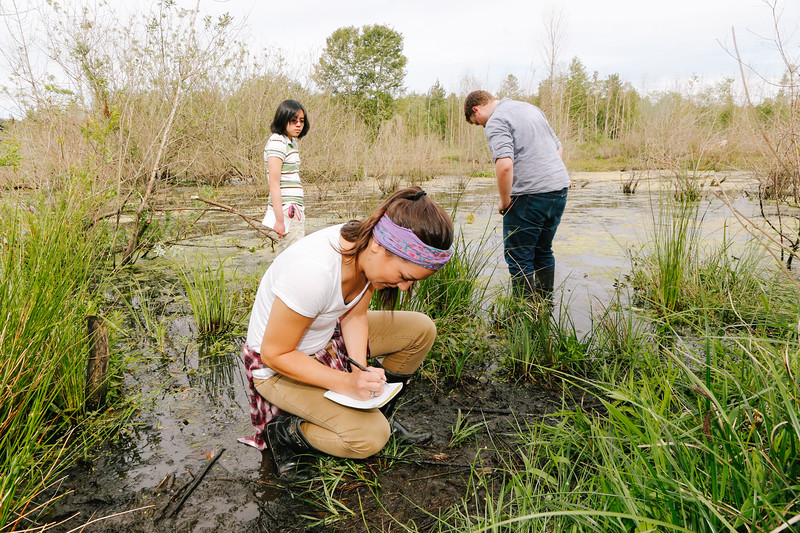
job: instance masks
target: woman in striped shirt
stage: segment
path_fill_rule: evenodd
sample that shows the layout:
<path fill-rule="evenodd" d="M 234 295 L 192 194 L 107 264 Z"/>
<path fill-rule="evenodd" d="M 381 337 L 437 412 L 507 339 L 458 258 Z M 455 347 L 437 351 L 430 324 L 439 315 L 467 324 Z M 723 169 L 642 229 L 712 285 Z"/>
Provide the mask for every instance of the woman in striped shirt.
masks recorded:
<path fill-rule="evenodd" d="M 270 206 L 274 214 L 274 223 L 271 228 L 284 240 L 286 246 L 304 236 L 304 213 L 303 190 L 299 174 L 300 162 L 298 147 L 298 140 L 307 134 L 310 128 L 308 116 L 302 104 L 294 100 L 286 99 L 278 107 L 270 127 L 272 133 L 266 145 L 264 155 L 267 168 L 270 194 Z"/>

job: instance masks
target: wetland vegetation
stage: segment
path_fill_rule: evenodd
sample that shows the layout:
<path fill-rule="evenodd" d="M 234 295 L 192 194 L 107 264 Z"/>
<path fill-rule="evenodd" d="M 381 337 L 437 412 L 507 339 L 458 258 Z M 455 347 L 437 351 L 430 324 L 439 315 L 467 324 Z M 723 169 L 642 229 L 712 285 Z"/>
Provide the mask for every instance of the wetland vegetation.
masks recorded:
<path fill-rule="evenodd" d="M 700 80 L 680 90 L 643 96 L 618 77 L 592 78 L 577 58 L 528 95 L 509 77 L 498 92 L 542 106 L 565 144 L 574 187 L 555 253 L 587 265 L 606 252 L 626 266 L 609 276 L 574 269 L 600 286 L 582 293 L 564 279 L 552 310 L 543 302 L 520 302 L 507 295 L 492 217 L 491 163 L 481 132 L 463 121 L 460 93 L 447 94 L 437 82 L 427 94 L 401 94 L 395 86 L 343 95 L 300 80 L 271 55 L 255 56 L 243 46 L 234 20 L 209 20 L 164 1 L 126 26 L 110 22 L 107 12 L 51 6 L 41 13 L 59 75 L 42 84 L 20 45 L 14 95 L 24 115 L 3 121 L 0 131 L 0 491 L 0 531 L 766 531 L 791 531 L 800 519 L 800 285 L 794 268 L 800 242 L 800 156 L 797 123 L 800 84 L 791 61 L 778 91 L 758 98 L 753 86 L 740 98 L 733 81 L 707 86 Z M 274 255 L 273 242 L 229 209 L 258 220 L 267 204 L 262 150 L 268 131 L 265 117 L 287 96 L 303 101 L 315 126 L 303 144 L 303 177 L 308 183 L 310 229 L 364 215 L 382 195 L 406 183 L 419 183 L 452 212 L 460 230 L 455 259 L 438 275 L 424 280 L 401 306 L 431 314 L 440 332 L 404 416 L 435 431 L 432 445 L 413 449 L 392 441 L 382 453 L 363 462 L 309 457 L 307 480 L 284 485 L 254 451 L 233 444 L 250 429 L 238 350 L 258 278 Z M 86 382 L 86 366 L 99 339 L 87 333 L 87 317 L 102 317 L 111 349 L 102 399 Z M 600 249 L 595 231 L 610 232 L 612 221 L 589 217 L 592 210 L 617 218 L 633 217 L 638 233 L 621 235 L 615 252 Z M 353 39 L 389 29 L 372 27 L 333 35 L 330 40 Z M 587 170 L 614 170 L 612 186 L 603 189 Z M 711 208 L 724 211 L 722 228 L 709 235 Z M 568 247 L 582 238 L 591 240 L 573 254 Z M 595 195 L 583 212 L 581 194 Z M 20 22 L 19 44 L 29 38 Z"/>

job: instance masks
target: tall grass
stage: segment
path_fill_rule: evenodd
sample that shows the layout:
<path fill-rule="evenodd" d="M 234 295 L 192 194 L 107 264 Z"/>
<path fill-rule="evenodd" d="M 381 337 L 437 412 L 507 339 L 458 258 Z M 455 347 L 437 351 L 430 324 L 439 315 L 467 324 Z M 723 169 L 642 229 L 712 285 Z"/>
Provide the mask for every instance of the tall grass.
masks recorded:
<path fill-rule="evenodd" d="M 576 328 L 570 317 L 568 303 L 563 300 L 555 311 L 549 302 L 535 295 L 521 298 L 510 290 L 508 294 L 501 297 L 496 304 L 497 323 L 498 331 L 507 341 L 506 365 L 512 375 L 525 378 L 531 381 L 548 381 L 560 378 L 560 373 L 565 372 L 586 375 L 592 372 L 593 341 L 591 332 L 582 335 Z"/>
<path fill-rule="evenodd" d="M 463 233 L 459 230 L 452 248 L 452 256 L 446 265 L 433 275 L 416 283 L 411 297 L 402 303 L 403 309 L 423 312 L 435 319 L 445 319 L 456 320 L 473 313 L 476 307 L 481 305 L 487 289 L 489 278 L 486 268 L 491 256 L 486 252 L 485 243 L 489 236 L 487 231 L 478 241 L 468 243 L 465 239 Z"/>
<path fill-rule="evenodd" d="M 703 250 L 699 247 L 701 218 L 696 203 L 667 201 L 660 204 L 652 228 L 650 254 L 635 259 L 632 275 L 633 284 L 639 301 L 673 326 L 683 326 L 702 333 L 708 323 L 719 329 L 736 329 L 748 331 L 756 335 L 772 335 L 781 337 L 794 328 L 793 319 L 800 311 L 800 294 L 794 284 L 782 282 L 782 278 L 770 270 L 764 249 L 753 243 L 734 246 L 726 228 L 721 243 Z"/>
<path fill-rule="evenodd" d="M 796 339 L 779 343 L 750 338 L 726 339 L 707 337 L 697 350 L 686 349 L 658 353 L 650 344 L 639 345 L 640 360 L 635 370 L 617 382 L 584 382 L 588 390 L 599 397 L 603 404 L 593 412 L 577 408 L 559 413 L 557 423 L 539 423 L 520 432 L 518 453 L 509 455 L 501 482 L 491 483 L 476 475 L 477 488 L 493 496 L 470 507 L 457 507 L 441 527 L 442 531 L 611 531 L 789 531 L 800 515 L 800 453 L 800 393 L 794 377 L 800 369 L 800 348 Z"/>
<path fill-rule="evenodd" d="M 466 241 L 460 230 L 454 242 L 450 261 L 437 273 L 416 283 L 411 297 L 402 299 L 401 308 L 425 313 L 436 322 L 438 330 L 437 341 L 426 361 L 426 366 L 446 382 L 457 383 L 469 367 L 491 356 L 481 335 L 484 330 L 481 313 L 475 311 L 482 307 L 489 281 L 488 263 L 491 257 L 487 252 L 485 244 L 489 236 L 487 230 L 479 240 L 471 242 Z"/>
<path fill-rule="evenodd" d="M 565 397 L 580 395 L 580 401 L 567 402 L 562 412 L 518 430 L 516 451 L 497 450 L 506 459 L 500 475 L 493 478 L 474 473 L 470 496 L 440 519 L 439 531 L 700 531 L 792 531 L 800 521 L 800 389 L 796 377 L 800 367 L 800 297 L 794 284 L 778 279 L 766 268 L 758 249 L 734 248 L 726 236 L 720 246 L 699 253 L 699 207 L 693 202 L 671 199 L 658 205 L 654 218 L 651 253 L 634 265 L 634 288 L 653 313 L 636 314 L 622 305 L 623 298 L 594 318 L 592 332 L 581 340 L 580 358 L 571 360 L 560 348 L 569 335 L 548 313 L 539 313 L 527 302 L 506 303 L 500 332 L 506 334 L 512 368 L 536 376 L 555 371 L 565 385 Z"/>
<path fill-rule="evenodd" d="M 679 202 L 672 205 L 673 220 L 660 208 L 652 252 L 634 276 L 656 314 L 635 316 L 618 303 L 595 318 L 582 365 L 567 365 L 561 352 L 551 351 L 562 334 L 549 315 L 507 313 L 506 330 L 510 361 L 521 371 L 552 369 L 583 398 L 574 408 L 567 408 L 547 422 L 519 429 L 517 453 L 508 453 L 502 477 L 494 481 L 476 474 L 472 493 L 492 495 L 484 501 L 468 499 L 440 521 L 440 531 L 790 531 L 800 519 L 800 390 L 795 379 L 800 368 L 799 296 L 793 283 L 781 283 L 765 268 L 757 250 L 734 250 L 728 241 L 698 258 L 696 207 Z M 690 337 L 680 335 L 674 326 L 680 326 Z"/>
<path fill-rule="evenodd" d="M 162 319 L 158 307 L 153 298 L 152 288 L 148 289 L 142 288 L 139 282 L 134 279 L 131 284 L 129 296 L 121 298 L 124 307 L 131 318 L 135 337 L 166 356 L 168 339 L 168 326 Z"/>
<path fill-rule="evenodd" d="M 200 335 L 222 334 L 229 330 L 235 322 L 235 304 L 237 300 L 225 273 L 224 266 L 224 261 L 220 261 L 216 268 L 212 268 L 207 259 L 201 259 L 197 266 L 180 268 L 180 276 L 183 282 L 195 319 L 196 324 Z"/>
<path fill-rule="evenodd" d="M 23 205 L 6 204 L 0 207 L 0 308 L 3 326 L 0 332 L 0 450 L 0 531 L 28 526 L 36 510 L 31 503 L 59 474 L 81 450 L 79 445 L 88 445 L 103 435 L 101 428 L 85 432 L 87 418 L 84 409 L 88 347 L 86 317 L 97 313 L 96 288 L 102 277 L 96 246 L 101 236 L 95 231 L 85 231 L 79 202 L 75 197 Z M 70 435 L 83 435 L 77 448 L 69 440 Z"/>
<path fill-rule="evenodd" d="M 699 231 L 701 220 L 699 216 L 699 203 L 685 198 L 673 199 L 667 198 L 662 195 L 652 210 L 653 216 L 651 230 L 651 252 L 634 271 L 634 283 L 649 304 L 665 316 L 685 308 L 684 286 L 694 264 L 695 255 L 698 251 Z"/>

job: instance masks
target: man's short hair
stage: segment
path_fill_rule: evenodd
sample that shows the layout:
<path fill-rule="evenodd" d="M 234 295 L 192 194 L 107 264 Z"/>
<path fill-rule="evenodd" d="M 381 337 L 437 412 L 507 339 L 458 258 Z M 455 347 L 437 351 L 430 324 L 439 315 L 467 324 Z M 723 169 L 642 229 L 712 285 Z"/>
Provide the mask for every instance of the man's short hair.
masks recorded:
<path fill-rule="evenodd" d="M 464 102 L 464 106 L 465 118 L 469 123 L 474 113 L 472 107 L 485 105 L 496 98 L 492 94 L 487 91 L 481 90 L 477 90 L 469 93 Z"/>

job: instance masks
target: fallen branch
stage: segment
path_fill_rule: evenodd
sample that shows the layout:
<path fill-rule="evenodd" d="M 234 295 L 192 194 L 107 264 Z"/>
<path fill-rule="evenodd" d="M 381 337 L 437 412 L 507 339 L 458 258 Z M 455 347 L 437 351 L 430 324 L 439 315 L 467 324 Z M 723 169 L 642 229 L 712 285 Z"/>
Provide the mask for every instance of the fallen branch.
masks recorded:
<path fill-rule="evenodd" d="M 383 454 L 375 456 L 380 459 L 388 459 L 394 461 L 409 463 L 418 466 L 435 466 L 439 467 L 444 466 L 462 469 L 470 469 L 474 467 L 474 465 L 470 463 L 455 463 L 443 461 L 420 459 L 414 459 L 409 457 L 405 457 Z"/>
<path fill-rule="evenodd" d="M 252 227 L 271 240 L 273 244 L 278 241 L 275 237 L 271 236 L 268 230 L 264 229 L 259 220 L 242 213 L 230 206 L 199 196 L 191 196 L 191 200 L 197 200 L 208 204 L 240 217 Z"/>
<path fill-rule="evenodd" d="M 224 453 L 226 449 L 223 446 L 208 463 L 202 473 L 198 476 L 172 511 L 169 516 L 172 517 L 179 511 L 185 502 L 197 487 L 220 456 Z"/>
<path fill-rule="evenodd" d="M 154 505 L 149 505 L 142 507 L 121 512 L 91 520 L 80 526 L 76 528 L 70 530 L 66 533 L 72 533 L 77 532 L 83 530 L 87 526 L 91 524 L 117 517 L 127 514 L 148 509 L 154 507 Z"/>

